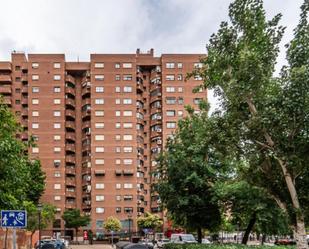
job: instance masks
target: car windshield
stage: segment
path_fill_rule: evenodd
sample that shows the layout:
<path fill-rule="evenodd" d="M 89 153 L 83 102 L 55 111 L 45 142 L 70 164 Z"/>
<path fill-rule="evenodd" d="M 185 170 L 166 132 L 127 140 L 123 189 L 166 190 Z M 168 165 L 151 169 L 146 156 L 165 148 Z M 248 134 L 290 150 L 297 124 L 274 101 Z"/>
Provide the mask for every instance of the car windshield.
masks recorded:
<path fill-rule="evenodd" d="M 195 239 L 193 235 L 189 234 L 187 235 L 183 235 L 181 236 L 183 241 L 195 241 Z"/>

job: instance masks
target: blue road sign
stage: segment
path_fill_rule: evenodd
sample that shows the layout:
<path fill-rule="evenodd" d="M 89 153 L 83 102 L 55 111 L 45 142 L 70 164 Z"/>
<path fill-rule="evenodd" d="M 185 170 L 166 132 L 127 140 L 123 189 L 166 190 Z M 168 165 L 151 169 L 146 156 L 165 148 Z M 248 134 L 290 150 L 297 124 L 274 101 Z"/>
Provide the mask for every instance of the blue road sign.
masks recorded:
<path fill-rule="evenodd" d="M 27 225 L 27 212 L 24 210 L 1 210 L 1 225 L 2 227 L 19 228 L 25 228 Z"/>

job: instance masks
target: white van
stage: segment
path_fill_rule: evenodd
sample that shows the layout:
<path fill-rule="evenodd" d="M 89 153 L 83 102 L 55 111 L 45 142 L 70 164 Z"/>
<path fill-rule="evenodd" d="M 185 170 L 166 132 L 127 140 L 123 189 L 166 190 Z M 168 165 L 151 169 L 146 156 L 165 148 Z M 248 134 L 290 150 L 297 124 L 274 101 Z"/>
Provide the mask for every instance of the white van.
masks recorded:
<path fill-rule="evenodd" d="M 172 234 L 171 237 L 171 243 L 184 244 L 192 244 L 197 243 L 197 242 L 192 234 Z"/>

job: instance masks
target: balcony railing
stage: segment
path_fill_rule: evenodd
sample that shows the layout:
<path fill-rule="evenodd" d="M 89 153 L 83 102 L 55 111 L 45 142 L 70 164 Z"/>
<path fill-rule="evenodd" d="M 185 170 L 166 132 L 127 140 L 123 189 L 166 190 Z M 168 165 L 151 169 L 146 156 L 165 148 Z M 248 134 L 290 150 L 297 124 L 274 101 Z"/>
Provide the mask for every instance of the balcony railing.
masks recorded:
<path fill-rule="evenodd" d="M 70 197 L 75 198 L 76 197 L 76 193 L 71 191 L 66 191 L 65 193 L 66 197 Z"/>
<path fill-rule="evenodd" d="M 76 127 L 75 122 L 73 121 L 66 121 L 65 126 L 68 128 L 74 129 L 75 131 Z"/>
<path fill-rule="evenodd" d="M 75 100 L 68 98 L 67 97 L 65 101 L 66 105 L 68 105 L 75 108 Z"/>
<path fill-rule="evenodd" d="M 66 144 L 65 146 L 65 150 L 68 151 L 75 152 L 75 144 Z"/>
<path fill-rule="evenodd" d="M 76 115 L 75 116 L 75 111 L 68 109 L 65 110 L 65 115 L 75 119 Z"/>
<path fill-rule="evenodd" d="M 0 82 L 12 83 L 11 82 L 12 80 L 10 75 L 0 75 Z"/>
<path fill-rule="evenodd" d="M 11 97 L 3 97 L 3 103 L 9 105 L 13 104 L 12 103 Z"/>
<path fill-rule="evenodd" d="M 69 175 L 75 175 L 76 174 L 75 167 L 66 166 L 65 169 L 65 173 Z"/>
<path fill-rule="evenodd" d="M 74 77 L 73 77 L 70 75 L 66 75 L 66 81 L 74 84 L 75 86 L 75 81 Z"/>
<path fill-rule="evenodd" d="M 66 87 L 65 89 L 65 93 L 67 93 L 71 94 L 75 96 L 75 89 L 70 87 Z"/>
<path fill-rule="evenodd" d="M 11 63 L 9 62 L 0 62 L 0 70 L 3 71 L 11 71 L 12 69 Z"/>
<path fill-rule="evenodd" d="M 89 128 L 91 127 L 91 122 L 90 121 L 86 121 L 82 123 L 82 129 Z"/>
<path fill-rule="evenodd" d="M 66 132 L 65 137 L 66 140 L 70 140 L 75 141 L 76 140 L 76 136 L 74 132 Z"/>
<path fill-rule="evenodd" d="M 75 156 L 69 155 L 67 155 L 65 159 L 66 163 L 68 163 L 75 164 L 76 160 L 75 161 Z"/>
<path fill-rule="evenodd" d="M 11 94 L 12 91 L 11 86 L 1 86 L 0 89 L 0 94 Z"/>

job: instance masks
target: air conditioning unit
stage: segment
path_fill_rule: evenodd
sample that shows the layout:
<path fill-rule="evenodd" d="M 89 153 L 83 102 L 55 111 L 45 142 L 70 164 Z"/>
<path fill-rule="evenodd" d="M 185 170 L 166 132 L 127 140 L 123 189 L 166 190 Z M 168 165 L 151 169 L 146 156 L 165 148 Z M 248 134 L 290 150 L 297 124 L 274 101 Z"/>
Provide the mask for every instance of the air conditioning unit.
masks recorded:
<path fill-rule="evenodd" d="M 137 216 L 141 216 L 142 214 L 142 212 L 137 212 Z"/>
<path fill-rule="evenodd" d="M 160 133 L 162 132 L 162 128 L 161 130 L 160 128 L 156 130 L 159 134 Z"/>

